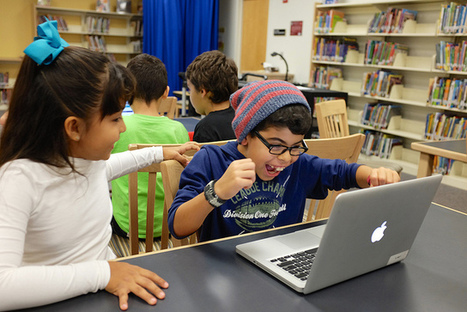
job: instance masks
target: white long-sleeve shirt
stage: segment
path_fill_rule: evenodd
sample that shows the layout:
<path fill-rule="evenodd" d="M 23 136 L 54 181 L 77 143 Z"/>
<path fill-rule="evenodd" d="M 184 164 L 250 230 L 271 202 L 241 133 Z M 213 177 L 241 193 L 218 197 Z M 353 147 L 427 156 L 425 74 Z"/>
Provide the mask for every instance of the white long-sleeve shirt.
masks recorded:
<path fill-rule="evenodd" d="M 90 292 L 95 292 L 105 288 L 110 279 L 110 269 L 107 260 L 116 258 L 108 246 L 112 233 L 110 224 L 112 213 L 111 201 L 109 197 L 108 181 L 163 160 L 162 147 L 152 148 L 114 154 L 106 161 L 92 161 L 76 158 L 72 159 L 79 174 L 70 172 L 69 168 L 60 169 L 26 159 L 13 160 L 0 168 L 0 311 L 43 305 L 63 300 Z"/>

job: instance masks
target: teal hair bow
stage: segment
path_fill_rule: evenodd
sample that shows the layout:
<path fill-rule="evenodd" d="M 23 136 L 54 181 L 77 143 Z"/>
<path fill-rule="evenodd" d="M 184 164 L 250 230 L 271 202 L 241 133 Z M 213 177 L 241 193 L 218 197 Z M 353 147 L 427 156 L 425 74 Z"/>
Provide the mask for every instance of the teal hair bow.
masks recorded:
<path fill-rule="evenodd" d="M 57 21 L 47 21 L 37 26 L 37 32 L 38 36 L 34 38 L 34 40 L 23 52 L 30 57 L 39 65 L 48 65 L 60 54 L 63 49 L 69 45 L 66 41 L 61 38 L 58 32 L 57 25 Z"/>

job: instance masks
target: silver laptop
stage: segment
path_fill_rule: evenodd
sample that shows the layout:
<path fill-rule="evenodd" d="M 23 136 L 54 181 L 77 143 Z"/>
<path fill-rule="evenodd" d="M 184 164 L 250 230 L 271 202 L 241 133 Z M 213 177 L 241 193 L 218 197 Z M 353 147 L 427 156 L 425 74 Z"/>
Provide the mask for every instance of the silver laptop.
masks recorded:
<path fill-rule="evenodd" d="M 327 224 L 322 225 L 284 235 L 281 235 L 237 245 L 236 252 L 297 291 L 307 294 L 363 274 L 404 260 L 408 254 L 442 179 L 442 175 L 435 175 L 430 177 L 415 179 L 392 184 L 348 192 L 338 195 Z"/>

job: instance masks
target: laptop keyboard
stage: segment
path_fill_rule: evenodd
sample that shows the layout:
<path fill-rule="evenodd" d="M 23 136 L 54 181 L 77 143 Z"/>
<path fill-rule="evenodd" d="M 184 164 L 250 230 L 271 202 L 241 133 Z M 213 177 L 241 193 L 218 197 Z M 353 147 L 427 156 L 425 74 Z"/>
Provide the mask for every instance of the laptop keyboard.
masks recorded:
<path fill-rule="evenodd" d="M 271 259 L 270 262 L 274 263 L 279 267 L 303 281 L 307 279 L 317 251 L 317 248 L 315 248 L 277 258 Z"/>

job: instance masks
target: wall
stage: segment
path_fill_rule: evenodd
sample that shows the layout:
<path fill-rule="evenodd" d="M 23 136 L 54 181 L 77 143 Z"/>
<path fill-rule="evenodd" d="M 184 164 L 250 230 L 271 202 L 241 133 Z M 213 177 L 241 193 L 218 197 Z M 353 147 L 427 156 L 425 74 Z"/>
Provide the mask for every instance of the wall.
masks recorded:
<path fill-rule="evenodd" d="M 286 4 L 281 0 L 270 0 L 269 7 L 269 15 L 267 45 L 267 56 L 265 62 L 270 63 L 274 66 L 279 67 L 280 72 L 285 73 L 286 67 L 284 61 L 278 56 L 272 57 L 271 52 L 277 52 L 283 55 L 287 62 L 289 67 L 289 73 L 294 74 L 294 82 L 301 83 L 308 83 L 310 74 L 311 58 L 313 19 L 315 2 L 322 2 L 314 0 L 288 0 Z M 290 36 L 290 27 L 292 21 L 303 21 L 303 32 L 301 36 Z M 286 29 L 286 36 L 273 36 L 274 29 Z"/>
<path fill-rule="evenodd" d="M 219 9 L 219 27 L 224 29 L 223 33 L 218 35 L 221 37 L 224 44 L 224 50 L 223 52 L 234 60 L 238 68 L 240 68 L 241 56 L 241 46 L 242 6 L 243 0 L 220 0 Z"/>

